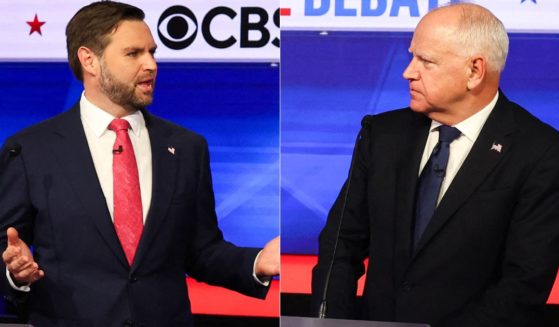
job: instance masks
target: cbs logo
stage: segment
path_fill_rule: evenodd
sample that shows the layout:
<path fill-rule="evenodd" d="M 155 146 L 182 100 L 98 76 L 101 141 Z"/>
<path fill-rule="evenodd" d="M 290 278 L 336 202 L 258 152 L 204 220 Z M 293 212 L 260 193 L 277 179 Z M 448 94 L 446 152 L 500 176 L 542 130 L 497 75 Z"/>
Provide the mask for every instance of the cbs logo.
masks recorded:
<path fill-rule="evenodd" d="M 212 31 L 212 25 L 218 16 L 222 22 L 225 17 L 232 21 L 237 17 L 238 13 L 229 7 L 219 6 L 208 11 L 203 18 L 201 24 L 201 33 L 205 41 L 211 46 L 215 48 L 222 49 L 228 48 L 239 42 L 241 48 L 261 48 L 266 46 L 270 41 L 275 47 L 280 47 L 280 41 L 278 37 L 271 39 L 270 31 L 265 27 L 269 20 L 268 12 L 264 9 L 259 7 L 244 7 L 240 8 L 240 42 L 233 35 L 223 36 L 223 31 L 220 31 L 220 36 L 215 35 L 215 31 Z M 193 43 L 198 35 L 199 25 L 196 15 L 187 7 L 177 5 L 170 7 L 163 12 L 159 19 L 157 29 L 159 37 L 162 43 L 170 49 L 179 50 L 185 49 Z M 273 13 L 273 23 L 279 30 L 279 19 L 280 21 L 279 8 Z"/>

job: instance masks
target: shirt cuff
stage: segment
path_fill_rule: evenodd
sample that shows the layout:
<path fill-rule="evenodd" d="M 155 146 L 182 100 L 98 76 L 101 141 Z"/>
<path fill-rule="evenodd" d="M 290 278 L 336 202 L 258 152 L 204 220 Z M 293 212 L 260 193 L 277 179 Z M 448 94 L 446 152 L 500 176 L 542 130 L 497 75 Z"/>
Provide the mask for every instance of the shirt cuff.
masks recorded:
<path fill-rule="evenodd" d="M 9 283 L 11 287 L 15 290 L 23 292 L 30 292 L 31 288 L 30 289 L 30 284 L 25 285 L 21 286 L 18 287 L 13 280 L 10 273 L 6 267 L 6 276 Z"/>
<path fill-rule="evenodd" d="M 253 271 L 252 275 L 255 281 L 259 284 L 266 287 L 269 286 L 271 279 L 271 277 L 267 276 L 261 277 L 259 278 L 256 274 L 256 264 L 260 255 L 261 255 L 262 251 L 262 249 L 257 255 L 255 258 L 253 266 Z"/>

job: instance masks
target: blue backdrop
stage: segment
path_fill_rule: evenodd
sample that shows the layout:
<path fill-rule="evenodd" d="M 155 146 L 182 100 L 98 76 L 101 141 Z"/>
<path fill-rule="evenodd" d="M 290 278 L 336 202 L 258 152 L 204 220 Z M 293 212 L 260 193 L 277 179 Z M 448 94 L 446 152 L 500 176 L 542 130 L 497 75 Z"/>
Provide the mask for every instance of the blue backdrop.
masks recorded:
<path fill-rule="evenodd" d="M 347 175 L 355 137 L 360 128 L 360 120 L 365 115 L 406 107 L 409 102 L 408 82 L 401 76 L 410 59 L 408 51 L 412 33 L 394 32 L 330 32 L 323 36 L 318 32 L 282 31 L 281 68 L 281 183 L 282 253 L 316 253 L 319 233 L 325 223 L 328 212 Z M 544 121 L 559 128 L 559 65 L 556 60 L 559 49 L 559 34 L 511 34 L 509 58 L 502 79 L 501 87 L 509 99 L 520 104 Z"/>

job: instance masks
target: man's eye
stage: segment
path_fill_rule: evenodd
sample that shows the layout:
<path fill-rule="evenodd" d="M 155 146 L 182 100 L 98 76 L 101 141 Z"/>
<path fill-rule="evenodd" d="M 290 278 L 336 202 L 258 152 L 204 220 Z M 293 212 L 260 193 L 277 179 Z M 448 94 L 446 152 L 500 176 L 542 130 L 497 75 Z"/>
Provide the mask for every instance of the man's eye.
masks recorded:
<path fill-rule="evenodd" d="M 433 61 L 423 58 L 421 59 L 420 59 L 424 66 L 428 67 L 433 65 L 434 63 Z"/>
<path fill-rule="evenodd" d="M 133 57 L 137 56 L 137 52 L 135 51 L 131 52 L 129 52 L 128 51 L 127 56 Z"/>

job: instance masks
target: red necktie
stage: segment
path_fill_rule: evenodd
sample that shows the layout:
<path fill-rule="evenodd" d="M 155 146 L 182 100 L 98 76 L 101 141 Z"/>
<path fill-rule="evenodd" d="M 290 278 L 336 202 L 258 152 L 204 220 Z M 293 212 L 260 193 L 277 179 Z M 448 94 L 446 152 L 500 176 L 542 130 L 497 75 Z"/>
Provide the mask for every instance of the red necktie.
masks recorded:
<path fill-rule="evenodd" d="M 113 181 L 114 203 L 114 225 L 129 264 L 132 265 L 136 251 L 143 229 L 143 219 L 138 170 L 133 147 L 128 132 L 130 126 L 127 120 L 121 119 L 114 119 L 109 125 L 109 129 L 115 131 L 116 135 L 116 139 L 113 149 Z"/>

